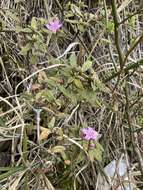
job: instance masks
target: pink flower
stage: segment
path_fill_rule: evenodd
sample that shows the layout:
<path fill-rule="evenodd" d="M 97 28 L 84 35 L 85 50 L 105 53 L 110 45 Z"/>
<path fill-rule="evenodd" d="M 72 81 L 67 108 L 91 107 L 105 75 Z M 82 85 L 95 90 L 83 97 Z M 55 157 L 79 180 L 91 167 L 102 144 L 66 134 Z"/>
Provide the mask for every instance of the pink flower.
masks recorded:
<path fill-rule="evenodd" d="M 56 19 L 53 19 L 53 21 L 51 21 L 47 24 L 46 25 L 47 29 L 48 29 L 54 33 L 56 33 L 62 26 L 62 22 L 61 24 L 58 18 L 54 18 Z"/>
<path fill-rule="evenodd" d="M 98 140 L 98 139 L 100 136 L 100 134 L 92 128 L 90 127 L 85 128 L 81 129 L 83 139 L 88 140 Z"/>

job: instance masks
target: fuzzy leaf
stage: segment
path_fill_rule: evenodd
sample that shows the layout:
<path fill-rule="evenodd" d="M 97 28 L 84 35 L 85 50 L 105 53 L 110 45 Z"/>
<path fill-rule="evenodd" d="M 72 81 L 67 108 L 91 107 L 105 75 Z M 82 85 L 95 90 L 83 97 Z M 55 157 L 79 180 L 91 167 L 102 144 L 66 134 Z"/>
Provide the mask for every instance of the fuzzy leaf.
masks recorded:
<path fill-rule="evenodd" d="M 82 68 L 82 72 L 84 72 L 91 68 L 92 68 L 92 61 L 88 60 L 83 64 Z"/>

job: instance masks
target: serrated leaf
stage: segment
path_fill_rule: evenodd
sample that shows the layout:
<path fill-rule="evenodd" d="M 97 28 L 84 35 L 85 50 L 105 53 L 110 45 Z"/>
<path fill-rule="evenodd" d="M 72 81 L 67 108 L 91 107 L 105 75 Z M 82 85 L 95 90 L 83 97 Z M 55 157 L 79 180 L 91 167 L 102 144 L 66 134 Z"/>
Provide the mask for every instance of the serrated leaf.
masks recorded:
<path fill-rule="evenodd" d="M 92 68 L 92 61 L 91 60 L 87 60 L 83 65 L 82 68 L 82 72 L 84 72 L 91 68 Z"/>

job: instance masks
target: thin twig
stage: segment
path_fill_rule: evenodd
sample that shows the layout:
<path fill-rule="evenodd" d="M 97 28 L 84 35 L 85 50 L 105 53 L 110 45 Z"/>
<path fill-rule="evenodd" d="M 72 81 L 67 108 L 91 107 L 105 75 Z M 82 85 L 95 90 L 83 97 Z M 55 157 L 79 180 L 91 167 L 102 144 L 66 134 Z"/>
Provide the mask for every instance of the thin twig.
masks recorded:
<path fill-rule="evenodd" d="M 119 28 L 118 18 L 116 4 L 115 0 L 112 0 L 112 11 L 114 24 L 114 28 L 115 42 L 116 48 L 119 56 L 120 68 L 124 67 L 123 66 L 123 63 L 124 57 L 120 43 Z"/>

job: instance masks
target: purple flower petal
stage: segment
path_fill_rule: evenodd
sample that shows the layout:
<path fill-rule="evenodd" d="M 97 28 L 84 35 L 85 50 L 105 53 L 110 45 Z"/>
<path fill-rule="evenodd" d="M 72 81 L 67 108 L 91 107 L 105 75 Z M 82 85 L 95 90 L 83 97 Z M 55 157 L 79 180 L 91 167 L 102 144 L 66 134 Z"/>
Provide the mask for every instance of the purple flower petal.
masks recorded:
<path fill-rule="evenodd" d="M 83 139 L 88 140 L 88 141 L 91 140 L 97 140 L 100 135 L 99 134 L 99 133 L 92 128 L 90 127 L 85 128 L 81 129 Z"/>
<path fill-rule="evenodd" d="M 47 29 L 49 29 L 51 31 L 55 33 L 62 27 L 62 23 L 60 23 L 59 19 L 53 19 L 55 20 L 51 21 L 47 24 L 46 25 Z"/>

